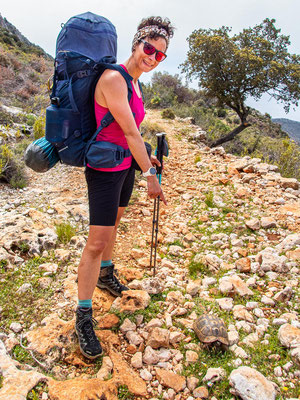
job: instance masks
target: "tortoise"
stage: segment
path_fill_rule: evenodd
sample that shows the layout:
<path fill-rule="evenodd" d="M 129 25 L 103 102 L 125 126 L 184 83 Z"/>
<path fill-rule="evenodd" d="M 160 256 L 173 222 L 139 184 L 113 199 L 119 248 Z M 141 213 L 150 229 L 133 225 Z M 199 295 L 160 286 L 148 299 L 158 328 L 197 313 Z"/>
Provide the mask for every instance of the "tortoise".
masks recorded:
<path fill-rule="evenodd" d="M 221 348 L 221 350 L 228 350 L 229 343 L 228 338 L 227 330 L 223 320 L 216 316 L 211 314 L 204 314 L 194 321 L 193 328 L 200 341 L 207 346 L 216 346 L 217 348 Z"/>

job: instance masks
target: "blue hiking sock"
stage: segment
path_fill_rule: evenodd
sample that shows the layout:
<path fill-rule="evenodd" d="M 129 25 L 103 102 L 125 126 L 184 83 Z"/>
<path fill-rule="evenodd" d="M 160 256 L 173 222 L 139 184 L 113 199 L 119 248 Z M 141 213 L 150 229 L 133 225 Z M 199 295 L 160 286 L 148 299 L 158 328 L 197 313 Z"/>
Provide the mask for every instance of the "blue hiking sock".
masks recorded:
<path fill-rule="evenodd" d="M 84 300 L 78 300 L 78 307 L 81 308 L 92 308 L 92 299 L 88 299 Z"/>
<path fill-rule="evenodd" d="M 104 268 L 112 265 L 112 261 L 111 259 L 109 260 L 101 261 L 101 268 Z"/>

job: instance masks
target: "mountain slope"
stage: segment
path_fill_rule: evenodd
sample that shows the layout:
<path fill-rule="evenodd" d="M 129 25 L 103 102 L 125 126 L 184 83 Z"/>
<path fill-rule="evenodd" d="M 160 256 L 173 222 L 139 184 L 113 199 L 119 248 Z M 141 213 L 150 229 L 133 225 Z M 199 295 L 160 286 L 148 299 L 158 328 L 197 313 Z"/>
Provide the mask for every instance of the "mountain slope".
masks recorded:
<path fill-rule="evenodd" d="M 276 118 L 271 120 L 274 122 L 280 124 L 283 130 L 289 134 L 289 136 L 299 144 L 300 144 L 300 122 L 284 118 Z"/>
<path fill-rule="evenodd" d="M 53 71 L 53 59 L 40 47 L 33 44 L 27 39 L 10 23 L 0 15 L 0 104 L 18 106 L 31 111 L 40 111 L 48 102 L 48 96 L 46 90 L 46 83 Z"/>

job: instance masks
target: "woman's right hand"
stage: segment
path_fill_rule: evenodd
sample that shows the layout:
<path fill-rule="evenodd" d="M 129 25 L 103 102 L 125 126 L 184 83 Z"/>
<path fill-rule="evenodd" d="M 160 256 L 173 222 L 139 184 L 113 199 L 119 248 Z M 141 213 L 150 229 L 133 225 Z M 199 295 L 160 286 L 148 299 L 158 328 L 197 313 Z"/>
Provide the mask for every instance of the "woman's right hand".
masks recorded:
<path fill-rule="evenodd" d="M 163 204 L 167 205 L 167 202 L 165 198 L 161 187 L 156 176 L 149 176 L 151 177 L 147 177 L 148 195 L 151 199 L 155 199 L 156 197 L 160 196 L 160 199 L 165 203 Z"/>

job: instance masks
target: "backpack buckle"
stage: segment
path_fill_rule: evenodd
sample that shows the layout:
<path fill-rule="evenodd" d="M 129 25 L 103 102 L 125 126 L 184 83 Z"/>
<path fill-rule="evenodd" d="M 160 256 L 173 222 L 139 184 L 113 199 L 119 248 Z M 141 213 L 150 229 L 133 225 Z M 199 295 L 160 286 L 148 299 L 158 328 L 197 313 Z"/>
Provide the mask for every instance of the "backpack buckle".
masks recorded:
<path fill-rule="evenodd" d="M 80 78 L 86 77 L 89 76 L 89 71 L 87 70 L 82 70 L 77 72 L 77 77 Z"/>
<path fill-rule="evenodd" d="M 118 149 L 116 152 L 116 159 L 117 161 L 121 160 L 121 153 Z"/>

